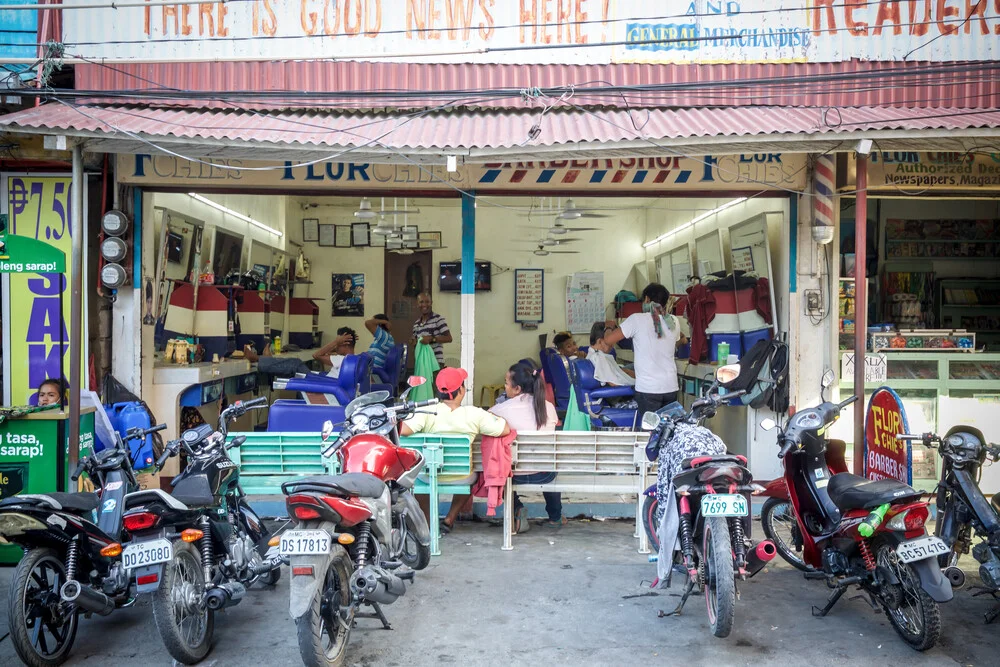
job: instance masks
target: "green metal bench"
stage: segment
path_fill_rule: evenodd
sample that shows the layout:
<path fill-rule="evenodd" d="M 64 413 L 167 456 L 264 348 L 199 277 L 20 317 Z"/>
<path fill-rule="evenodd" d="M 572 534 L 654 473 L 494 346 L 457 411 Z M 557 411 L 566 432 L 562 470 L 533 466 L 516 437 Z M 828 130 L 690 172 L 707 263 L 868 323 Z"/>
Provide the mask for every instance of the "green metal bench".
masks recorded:
<path fill-rule="evenodd" d="M 281 484 L 297 477 L 338 473 L 339 463 L 335 456 L 325 460 L 321 455 L 322 439 L 319 433 L 284 433 L 255 432 L 229 434 L 230 439 L 240 434 L 247 437 L 241 448 L 230 450 L 230 457 L 241 466 L 241 483 L 246 493 L 256 495 L 281 495 Z M 439 495 L 444 494 L 466 494 L 470 492 L 469 484 L 456 483 L 470 476 L 472 469 L 471 437 L 459 434 L 418 434 L 401 438 L 401 446 L 419 451 L 425 458 L 424 472 L 419 476 L 414 493 L 429 495 L 431 555 L 440 555 L 439 542 Z"/>

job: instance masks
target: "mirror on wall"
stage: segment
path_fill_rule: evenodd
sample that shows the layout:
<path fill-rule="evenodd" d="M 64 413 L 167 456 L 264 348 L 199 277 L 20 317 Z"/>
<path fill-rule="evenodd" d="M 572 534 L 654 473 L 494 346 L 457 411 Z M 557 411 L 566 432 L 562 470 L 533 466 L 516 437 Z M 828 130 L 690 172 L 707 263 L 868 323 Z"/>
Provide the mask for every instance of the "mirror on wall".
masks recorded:
<path fill-rule="evenodd" d="M 714 273 L 726 270 L 725 257 L 721 230 L 716 230 L 697 239 L 695 243 L 695 253 L 697 260 L 697 275 L 701 277 Z"/>
<path fill-rule="evenodd" d="M 212 265 L 215 275 L 220 278 L 225 278 L 233 272 L 242 273 L 243 243 L 243 237 L 216 229 L 212 259 Z"/>

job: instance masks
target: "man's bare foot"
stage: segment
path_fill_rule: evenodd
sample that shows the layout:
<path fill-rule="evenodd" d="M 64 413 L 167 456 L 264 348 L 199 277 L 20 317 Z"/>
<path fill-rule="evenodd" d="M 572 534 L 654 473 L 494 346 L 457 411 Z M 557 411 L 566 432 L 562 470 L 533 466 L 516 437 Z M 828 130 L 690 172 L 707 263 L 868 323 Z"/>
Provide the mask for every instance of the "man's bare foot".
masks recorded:
<path fill-rule="evenodd" d="M 244 350 L 243 351 L 246 359 L 251 363 L 257 363 L 259 358 L 254 349 L 250 344 L 244 346 Z"/>

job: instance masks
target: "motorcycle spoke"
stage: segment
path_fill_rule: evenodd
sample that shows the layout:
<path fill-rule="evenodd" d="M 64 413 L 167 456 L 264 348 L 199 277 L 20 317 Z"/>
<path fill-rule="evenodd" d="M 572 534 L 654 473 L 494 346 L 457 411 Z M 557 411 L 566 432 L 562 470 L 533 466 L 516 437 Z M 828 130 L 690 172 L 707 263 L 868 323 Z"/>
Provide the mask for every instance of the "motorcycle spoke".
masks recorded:
<path fill-rule="evenodd" d="M 65 624 L 61 626 L 53 624 L 53 621 L 46 621 L 45 625 L 53 636 L 57 644 L 57 646 L 62 644 L 65 640 L 65 635 L 66 629 Z"/>
<path fill-rule="evenodd" d="M 32 632 L 31 641 L 32 645 L 38 647 L 42 653 L 47 653 L 47 648 L 45 648 L 44 636 L 42 632 L 43 623 L 41 619 L 37 619 Z"/>

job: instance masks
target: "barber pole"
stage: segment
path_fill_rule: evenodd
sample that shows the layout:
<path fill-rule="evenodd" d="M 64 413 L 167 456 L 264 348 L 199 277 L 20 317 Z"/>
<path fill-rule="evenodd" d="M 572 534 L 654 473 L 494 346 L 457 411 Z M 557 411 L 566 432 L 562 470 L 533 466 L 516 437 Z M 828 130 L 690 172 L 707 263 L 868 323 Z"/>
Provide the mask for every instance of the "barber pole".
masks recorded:
<path fill-rule="evenodd" d="M 834 155 L 822 155 L 815 160 L 813 183 L 814 187 L 813 206 L 813 238 L 817 243 L 824 244 L 833 241 L 835 226 L 833 200 L 835 184 L 835 168 Z"/>

